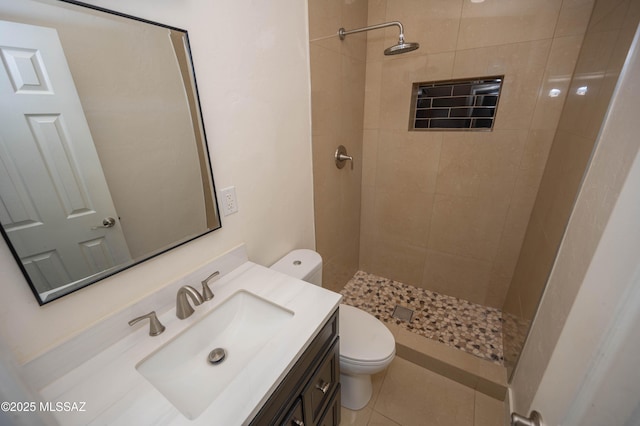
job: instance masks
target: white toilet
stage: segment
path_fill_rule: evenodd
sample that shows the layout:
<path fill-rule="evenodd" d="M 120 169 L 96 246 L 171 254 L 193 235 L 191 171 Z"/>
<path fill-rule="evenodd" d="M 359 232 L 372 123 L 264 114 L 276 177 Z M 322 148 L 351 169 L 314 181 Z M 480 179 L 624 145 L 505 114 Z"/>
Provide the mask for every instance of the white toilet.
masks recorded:
<path fill-rule="evenodd" d="M 384 370 L 391 362 L 395 355 L 395 341 L 393 335 L 380 321 L 370 314 L 352 306 L 341 304 L 339 310 L 340 360 L 342 395 L 341 401 L 343 406 L 352 410 L 359 410 L 366 406 L 372 395 L 371 375 Z M 270 268 L 316 285 L 322 286 L 322 258 L 316 251 L 305 249 L 300 249 L 291 252 L 274 264 Z"/>

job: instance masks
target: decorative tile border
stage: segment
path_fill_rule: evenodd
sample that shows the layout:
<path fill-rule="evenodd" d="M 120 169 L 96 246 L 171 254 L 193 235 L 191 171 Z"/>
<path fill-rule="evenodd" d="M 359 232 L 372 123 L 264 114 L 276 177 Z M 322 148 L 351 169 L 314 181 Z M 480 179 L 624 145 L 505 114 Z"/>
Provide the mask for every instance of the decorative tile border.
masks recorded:
<path fill-rule="evenodd" d="M 384 322 L 393 323 L 403 327 L 407 330 L 498 364 L 503 366 L 502 329 L 502 314 L 500 310 L 472 303 L 468 301 L 426 290 L 363 272 L 359 270 L 340 292 L 344 296 L 343 303 L 365 310 Z M 400 305 L 415 311 L 411 322 L 406 322 L 392 317 L 395 305 Z"/>

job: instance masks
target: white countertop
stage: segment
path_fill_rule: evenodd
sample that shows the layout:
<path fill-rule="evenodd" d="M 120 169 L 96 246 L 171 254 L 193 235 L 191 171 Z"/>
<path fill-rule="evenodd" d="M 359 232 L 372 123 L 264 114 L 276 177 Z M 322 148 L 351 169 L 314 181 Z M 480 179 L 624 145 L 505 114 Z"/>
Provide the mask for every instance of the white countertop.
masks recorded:
<path fill-rule="evenodd" d="M 174 308 L 158 316 L 167 329 L 160 336 L 152 337 L 148 335 L 148 322 L 128 335 L 41 389 L 40 394 L 45 402 L 61 402 L 77 408 L 82 405 L 83 411 L 57 411 L 52 413 L 61 425 L 218 425 L 228 426 L 246 424 L 251 420 L 307 347 L 325 322 L 337 307 L 341 299 L 340 295 L 250 262 L 246 262 L 210 285 L 215 298 L 198 307 L 191 317 L 184 320 L 177 319 Z M 175 337 L 239 290 L 245 290 L 292 311 L 294 316 L 255 356 L 262 361 L 250 363 L 203 413 L 194 420 L 187 419 L 151 384 L 134 367 L 148 355 Z"/>

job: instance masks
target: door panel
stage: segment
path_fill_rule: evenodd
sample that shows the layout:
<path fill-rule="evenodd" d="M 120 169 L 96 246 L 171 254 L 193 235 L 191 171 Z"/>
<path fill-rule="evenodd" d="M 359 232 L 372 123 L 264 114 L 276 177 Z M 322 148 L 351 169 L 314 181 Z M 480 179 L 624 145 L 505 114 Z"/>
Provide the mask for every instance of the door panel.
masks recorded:
<path fill-rule="evenodd" d="M 0 195 L 1 202 L 0 215 L 4 228 L 24 266 L 34 276 L 33 283 L 39 293 L 51 290 L 61 285 L 80 280 L 131 260 L 125 238 L 118 220 L 112 227 L 101 227 L 104 218 L 118 218 L 69 67 L 55 29 L 0 21 L 0 55 L 2 59 L 0 78 Z"/>
<path fill-rule="evenodd" d="M 60 115 L 27 115 L 26 117 L 38 148 L 38 152 L 50 178 L 54 192 L 63 208 L 64 213 L 66 213 L 68 219 L 78 215 L 96 213 L 90 205 L 90 197 L 82 183 L 78 169 L 71 155 L 73 151 L 69 143 L 70 138 L 64 126 L 63 119 Z"/>
<path fill-rule="evenodd" d="M 35 286 L 42 292 L 60 287 L 71 281 L 70 278 L 56 250 L 48 252 L 22 258 L 23 265 L 32 279 Z"/>

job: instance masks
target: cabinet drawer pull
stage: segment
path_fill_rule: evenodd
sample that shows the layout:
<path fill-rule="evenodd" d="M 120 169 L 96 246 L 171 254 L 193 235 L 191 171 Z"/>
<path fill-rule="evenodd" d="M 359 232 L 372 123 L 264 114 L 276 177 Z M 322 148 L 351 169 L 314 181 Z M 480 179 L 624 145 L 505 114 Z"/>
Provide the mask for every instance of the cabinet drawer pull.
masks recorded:
<path fill-rule="evenodd" d="M 304 426 L 304 422 L 300 420 L 294 418 L 291 422 L 293 426 Z"/>
<path fill-rule="evenodd" d="M 325 395 L 331 385 L 331 383 L 329 382 L 325 382 L 321 380 L 317 385 L 316 383 L 316 389 L 320 390 Z"/>

